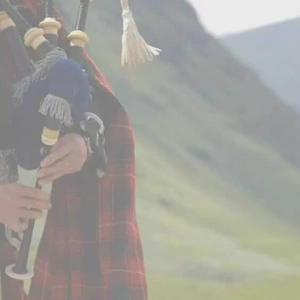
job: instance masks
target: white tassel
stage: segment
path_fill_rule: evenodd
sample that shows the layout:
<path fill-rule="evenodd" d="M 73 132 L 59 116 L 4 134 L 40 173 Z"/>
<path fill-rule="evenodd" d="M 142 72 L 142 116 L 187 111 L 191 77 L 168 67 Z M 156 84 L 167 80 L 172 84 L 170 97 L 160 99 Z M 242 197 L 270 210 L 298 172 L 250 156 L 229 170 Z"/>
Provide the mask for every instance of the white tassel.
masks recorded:
<path fill-rule="evenodd" d="M 121 0 L 123 21 L 122 51 L 121 62 L 121 66 L 132 66 L 136 65 L 140 63 L 144 63 L 153 60 L 154 56 L 158 56 L 161 51 L 161 49 L 153 47 L 147 44 L 143 38 L 138 31 L 137 26 L 133 18 L 132 13 L 129 7 L 128 0 Z"/>
<path fill-rule="evenodd" d="M 16 100 L 17 104 L 21 102 L 23 97 L 23 94 L 27 91 L 31 84 L 37 82 L 38 80 L 42 80 L 46 77 L 48 72 L 59 60 L 63 59 L 67 59 L 67 56 L 64 50 L 58 47 L 56 47 L 46 55 L 46 57 L 42 60 L 38 61 L 35 65 L 36 69 L 34 73 L 31 75 L 26 77 L 19 82 L 14 85 L 13 88 L 13 96 Z"/>
<path fill-rule="evenodd" d="M 44 115 L 48 115 L 53 118 L 59 119 L 61 122 L 67 126 L 69 126 L 73 125 L 73 122 L 71 114 L 71 109 L 70 105 L 65 99 L 52 95 L 48 95 L 42 102 L 40 106 L 39 113 L 40 113 Z"/>

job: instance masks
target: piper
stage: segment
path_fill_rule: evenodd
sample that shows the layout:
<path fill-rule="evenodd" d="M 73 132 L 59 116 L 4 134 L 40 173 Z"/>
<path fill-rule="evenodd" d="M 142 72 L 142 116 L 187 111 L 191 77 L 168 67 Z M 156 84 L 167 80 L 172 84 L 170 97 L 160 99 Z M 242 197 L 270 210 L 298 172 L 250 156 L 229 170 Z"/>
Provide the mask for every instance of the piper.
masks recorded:
<path fill-rule="evenodd" d="M 107 83 L 84 50 L 83 54 L 82 67 L 86 71 L 91 93 L 91 101 L 82 121 L 63 129 L 49 155 L 40 162 L 37 177 L 39 186 L 43 187 L 52 182 L 51 204 L 34 266 L 34 274 L 28 296 L 24 294 L 22 281 L 16 281 L 5 274 L 3 266 L 15 264 L 14 248 L 8 243 L 3 242 L 1 259 L 2 271 L 2 299 L 54 300 L 68 300 L 75 299 L 86 300 L 147 299 L 147 291 L 140 236 L 136 221 L 134 192 L 135 178 L 133 142 L 132 130 L 126 112 L 114 95 Z M 18 133 L 14 139 L 7 138 L 6 149 L 0 152 L 6 155 L 3 165 L 5 183 L 0 186 L 0 207 L 8 207 L 6 215 L 0 215 L 0 222 L 18 232 L 24 231 L 27 223 L 19 221 L 39 218 L 41 209 L 49 209 L 47 195 L 35 188 L 23 188 L 22 201 L 9 203 L 1 196 L 4 190 L 11 200 L 17 193 L 15 188 L 17 175 L 16 164 L 19 155 L 14 155 L 18 140 Z M 8 87 L 15 77 L 14 61 L 11 57 L 12 53 L 7 44 L 1 42 L 0 53 L 6 55 L 5 59 L 0 60 L 0 72 L 1 84 L 4 88 L 0 104 L 13 114 L 18 106 L 12 108 L 6 99 L 13 98 Z M 31 78 L 29 85 L 15 85 L 15 98 L 24 103 L 35 85 L 43 85 L 50 78 L 60 80 L 55 76 L 50 76 L 49 70 L 54 70 L 57 62 L 38 74 L 45 74 L 36 81 Z M 35 16 L 33 28 L 45 19 L 45 15 L 39 16 L 41 2 L 36 0 L 25 0 L 17 5 L 23 4 Z M 71 39 L 57 11 L 54 10 L 56 18 L 62 26 L 58 31 L 58 46 L 65 49 L 71 59 L 72 51 L 68 52 L 69 47 L 63 47 Z M 33 47 L 25 40 L 26 46 L 32 47 L 28 53 L 37 62 L 36 66 L 41 66 L 40 61 L 43 57 L 34 52 L 41 44 L 37 42 Z M 6 124 L 7 132 L 12 133 L 13 123 L 7 112 L 0 121 Z M 45 33 L 48 42 L 39 34 L 39 42 L 50 45 L 55 42 Z M 14 24 L 19 25 L 8 9 L 4 9 Z M 42 100 L 40 108 L 41 113 L 47 107 Z M 130 39 L 123 39 L 125 49 Z M 129 64 L 135 64 L 139 60 L 131 60 Z M 19 28 L 20 34 L 24 38 L 24 32 Z M 23 214 L 18 213 L 21 207 Z M 27 206 L 26 198 L 30 202 Z"/>

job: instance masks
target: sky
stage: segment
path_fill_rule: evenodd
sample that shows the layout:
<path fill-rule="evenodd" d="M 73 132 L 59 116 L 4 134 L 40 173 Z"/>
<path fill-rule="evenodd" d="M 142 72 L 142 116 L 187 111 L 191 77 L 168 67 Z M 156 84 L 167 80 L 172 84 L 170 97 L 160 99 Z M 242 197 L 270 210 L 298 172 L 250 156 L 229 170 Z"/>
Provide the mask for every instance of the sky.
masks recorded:
<path fill-rule="evenodd" d="M 208 31 L 209 31 L 215 35 L 221 35 L 236 32 L 269 24 L 283 20 L 290 19 L 297 17 L 300 17 L 300 0 L 189 0 L 194 6 L 199 14 L 200 19 Z"/>

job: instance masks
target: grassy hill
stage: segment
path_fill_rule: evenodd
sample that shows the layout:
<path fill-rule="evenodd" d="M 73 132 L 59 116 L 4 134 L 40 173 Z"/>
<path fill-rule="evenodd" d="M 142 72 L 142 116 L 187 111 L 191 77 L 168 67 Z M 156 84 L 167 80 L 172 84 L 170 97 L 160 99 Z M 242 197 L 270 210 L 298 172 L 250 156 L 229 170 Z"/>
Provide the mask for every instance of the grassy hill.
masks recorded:
<path fill-rule="evenodd" d="M 117 2 L 104 0 L 92 3 L 88 31 L 91 38 L 90 52 L 113 86 L 116 94 L 129 112 L 134 129 L 136 142 L 137 182 L 137 212 L 143 239 L 147 270 L 149 275 L 150 300 L 198 299 L 215 300 L 228 295 L 228 300 L 245 298 L 251 294 L 252 287 L 261 286 L 269 292 L 280 282 L 290 284 L 292 294 L 300 291 L 296 284 L 290 283 L 289 278 L 300 276 L 300 222 L 299 218 L 300 208 L 300 120 L 294 111 L 283 103 L 273 92 L 264 86 L 256 74 L 239 62 L 217 41 L 205 32 L 189 4 L 183 0 L 172 0 L 172 7 L 167 0 L 131 1 L 136 20 L 143 34 L 150 44 L 163 48 L 162 56 L 153 63 L 132 69 L 120 68 L 121 12 Z M 77 0 L 60 1 L 60 6 L 71 25 L 74 20 Z M 262 295 L 250 300 L 268 299 Z"/>
<path fill-rule="evenodd" d="M 272 88 L 280 97 L 299 111 L 300 111 L 300 103 L 299 99 L 300 89 L 298 79 L 300 75 L 300 64 L 299 57 L 300 45 L 298 37 L 300 30 L 300 18 L 285 21 L 237 34 L 230 35 L 222 37 L 221 41 L 242 61 L 246 63 L 257 72 L 270 88 Z"/>

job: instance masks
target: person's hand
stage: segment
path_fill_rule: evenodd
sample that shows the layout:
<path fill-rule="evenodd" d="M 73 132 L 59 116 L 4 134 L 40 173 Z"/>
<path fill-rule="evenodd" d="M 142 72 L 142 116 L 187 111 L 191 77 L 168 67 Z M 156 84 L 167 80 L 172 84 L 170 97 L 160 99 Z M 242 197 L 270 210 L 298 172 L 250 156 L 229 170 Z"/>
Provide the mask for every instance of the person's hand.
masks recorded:
<path fill-rule="evenodd" d="M 27 220 L 32 219 L 39 219 L 42 215 L 42 210 L 45 209 L 47 210 L 51 208 L 50 200 L 50 196 L 46 193 L 41 190 L 29 187 L 24 186 L 16 183 L 10 184 L 0 184 L 0 222 L 6 225 L 10 229 L 18 233 L 20 233 L 27 229 L 28 224 Z"/>
<path fill-rule="evenodd" d="M 41 163 L 41 167 L 37 174 L 37 177 L 39 181 L 39 185 L 42 186 L 49 183 L 54 181 L 65 175 L 72 174 L 80 171 L 82 167 L 87 159 L 88 153 L 85 141 L 80 135 L 76 134 L 67 134 L 58 140 L 55 146 L 51 149 L 50 153 Z"/>

